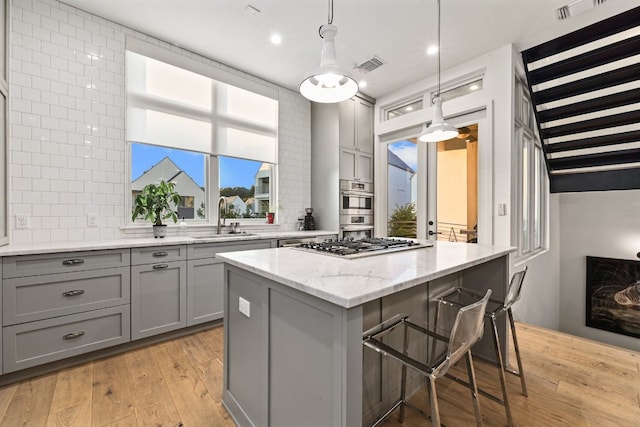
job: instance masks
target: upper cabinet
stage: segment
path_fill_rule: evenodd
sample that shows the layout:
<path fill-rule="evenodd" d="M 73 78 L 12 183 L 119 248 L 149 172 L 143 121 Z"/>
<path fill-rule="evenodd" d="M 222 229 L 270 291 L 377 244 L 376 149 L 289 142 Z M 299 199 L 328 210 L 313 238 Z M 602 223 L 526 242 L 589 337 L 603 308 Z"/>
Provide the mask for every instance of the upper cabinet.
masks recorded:
<path fill-rule="evenodd" d="M 358 97 L 354 97 L 339 104 L 339 115 L 340 119 L 339 126 L 339 130 L 340 146 L 345 148 L 368 153 L 373 153 L 373 104 L 365 100 Z"/>
<path fill-rule="evenodd" d="M 373 104 L 359 97 L 354 97 L 339 104 L 339 127 L 340 163 L 340 178 L 350 180 L 373 181 Z"/>

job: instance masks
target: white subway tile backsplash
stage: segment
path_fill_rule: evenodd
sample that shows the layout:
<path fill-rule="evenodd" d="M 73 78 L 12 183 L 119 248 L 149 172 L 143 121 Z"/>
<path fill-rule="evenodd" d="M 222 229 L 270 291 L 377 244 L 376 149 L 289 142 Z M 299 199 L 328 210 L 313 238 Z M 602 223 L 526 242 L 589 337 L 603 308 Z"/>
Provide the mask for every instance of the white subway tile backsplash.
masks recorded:
<path fill-rule="evenodd" d="M 280 98 L 279 175 L 279 204 L 283 208 L 281 229 L 293 229 L 298 216 L 310 202 L 310 104 L 298 94 L 224 65 L 54 0 L 12 0 L 12 23 L 10 68 L 11 73 L 10 212 L 29 213 L 32 229 L 17 230 L 12 222 L 12 241 L 26 243 L 38 241 L 98 239 L 124 237 L 121 227 L 128 223 L 129 212 L 125 212 L 126 186 L 129 171 L 126 164 L 124 51 L 126 37 L 133 37 L 191 58 L 214 68 L 228 71 L 277 90 Z M 99 228 L 87 228 L 86 215 L 90 213 L 99 212 Z"/>

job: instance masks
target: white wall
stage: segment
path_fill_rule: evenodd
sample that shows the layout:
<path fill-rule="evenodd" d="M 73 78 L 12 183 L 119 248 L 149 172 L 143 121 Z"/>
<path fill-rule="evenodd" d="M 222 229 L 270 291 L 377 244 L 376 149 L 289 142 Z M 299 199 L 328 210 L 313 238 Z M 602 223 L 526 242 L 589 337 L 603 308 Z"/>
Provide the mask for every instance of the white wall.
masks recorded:
<path fill-rule="evenodd" d="M 560 266 L 560 331 L 635 350 L 640 352 L 640 339 L 613 333 L 585 326 L 586 268 L 586 256 L 594 256 L 634 260 L 638 260 L 636 255 L 640 250 L 640 190 L 569 193 L 559 195 L 560 215 L 560 239 L 561 243 Z"/>
<path fill-rule="evenodd" d="M 109 21 L 63 4 L 55 0 L 11 0 L 10 58 L 10 116 L 9 203 L 11 238 L 13 243 L 20 243 L 117 238 L 124 237 L 123 227 L 130 212 L 125 212 L 126 183 L 129 178 L 125 139 L 125 118 L 124 57 L 126 37 L 142 40 L 278 91 L 279 97 L 279 123 L 278 218 L 282 229 L 295 229 L 297 219 L 310 204 L 310 103 L 297 93 Z M 16 213 L 30 215 L 30 229 L 15 230 Z M 88 213 L 98 213 L 99 228 L 87 228 Z"/>

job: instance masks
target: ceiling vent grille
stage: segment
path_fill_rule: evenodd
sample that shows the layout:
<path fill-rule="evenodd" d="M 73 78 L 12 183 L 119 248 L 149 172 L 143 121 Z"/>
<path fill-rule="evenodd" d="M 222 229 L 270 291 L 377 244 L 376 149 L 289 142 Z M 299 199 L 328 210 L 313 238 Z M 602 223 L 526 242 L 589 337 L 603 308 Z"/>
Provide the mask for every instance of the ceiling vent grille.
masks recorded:
<path fill-rule="evenodd" d="M 356 66 L 360 71 L 367 73 L 372 71 L 380 67 L 385 64 L 385 61 L 376 56 L 373 56 L 373 57 L 363 62 Z"/>
<path fill-rule="evenodd" d="M 608 0 L 576 0 L 555 10 L 556 14 L 556 18 L 559 20 L 564 20 L 576 15 L 587 11 L 606 2 Z"/>

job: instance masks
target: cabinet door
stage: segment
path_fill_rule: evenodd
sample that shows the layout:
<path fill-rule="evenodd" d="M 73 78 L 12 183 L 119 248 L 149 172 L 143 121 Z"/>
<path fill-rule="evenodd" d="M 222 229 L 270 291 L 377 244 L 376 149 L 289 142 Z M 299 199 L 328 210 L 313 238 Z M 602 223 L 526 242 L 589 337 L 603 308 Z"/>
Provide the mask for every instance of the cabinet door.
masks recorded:
<path fill-rule="evenodd" d="M 191 326 L 197 324 L 222 318 L 224 307 L 224 263 L 220 260 L 212 258 L 188 261 L 187 280 L 187 326 Z"/>
<path fill-rule="evenodd" d="M 355 107 L 355 128 L 356 148 L 360 151 L 372 154 L 373 152 L 373 105 L 358 98 L 356 98 Z"/>
<path fill-rule="evenodd" d="M 357 152 L 356 157 L 356 179 L 369 182 L 373 182 L 373 155 L 371 154 L 361 152 Z"/>
<path fill-rule="evenodd" d="M 356 149 L 355 128 L 355 99 L 349 99 L 340 103 L 339 104 L 339 145 L 346 148 L 352 149 Z"/>
<path fill-rule="evenodd" d="M 131 266 L 131 339 L 138 339 L 181 328 L 186 326 L 186 260 L 148 265 Z"/>
<path fill-rule="evenodd" d="M 340 150 L 340 158 L 339 162 L 340 174 L 340 179 L 352 180 L 356 179 L 356 154 L 355 150 L 351 150 L 342 148 Z"/>

